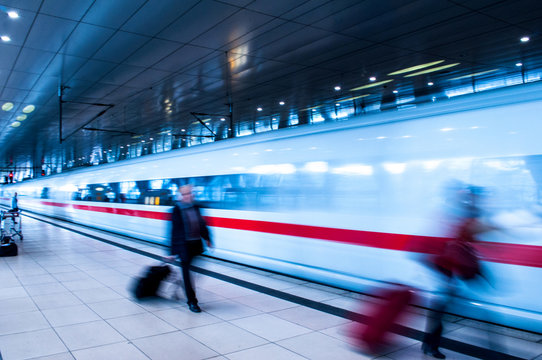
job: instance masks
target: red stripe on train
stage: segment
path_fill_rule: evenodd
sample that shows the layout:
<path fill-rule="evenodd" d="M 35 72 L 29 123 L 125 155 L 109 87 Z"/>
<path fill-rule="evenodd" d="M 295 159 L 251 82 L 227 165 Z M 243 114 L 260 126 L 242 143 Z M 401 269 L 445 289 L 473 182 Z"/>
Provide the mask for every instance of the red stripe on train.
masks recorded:
<path fill-rule="evenodd" d="M 313 226 L 255 220 L 237 219 L 218 217 L 205 217 L 209 226 L 232 229 L 308 238 L 331 241 L 390 250 L 394 250 L 432 254 L 438 253 L 447 239 L 439 237 L 387 233 Z M 476 243 L 476 247 L 483 258 L 487 261 L 516 265 L 536 267 L 542 267 L 542 246 L 488 242 Z M 92 211 L 169 221 L 171 217 L 169 213 L 99 206 L 95 206 L 42 201 L 44 205 L 63 207 L 70 207 L 80 210 Z"/>
<path fill-rule="evenodd" d="M 97 206 L 74 204 L 61 203 L 57 202 L 41 201 L 42 204 L 51 206 L 64 207 L 68 207 L 79 210 L 91 211 L 107 213 L 121 215 L 138 217 L 169 221 L 171 217 L 169 213 L 150 211 L 139 210 L 120 208 L 113 207 Z"/>

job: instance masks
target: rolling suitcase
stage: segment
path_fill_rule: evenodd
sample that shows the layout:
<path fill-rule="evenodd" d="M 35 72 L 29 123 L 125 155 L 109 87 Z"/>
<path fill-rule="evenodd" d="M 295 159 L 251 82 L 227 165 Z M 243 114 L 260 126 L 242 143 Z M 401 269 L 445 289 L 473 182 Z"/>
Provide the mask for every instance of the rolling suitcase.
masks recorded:
<path fill-rule="evenodd" d="M 385 290 L 379 295 L 381 301 L 373 306 L 368 316 L 365 326 L 358 325 L 354 331 L 354 335 L 362 348 L 371 353 L 376 353 L 390 343 L 389 338 L 395 324 L 397 324 L 399 318 L 406 313 L 407 306 L 412 302 L 414 294 L 414 290 L 407 286 L 401 285 Z"/>
<path fill-rule="evenodd" d="M 147 269 L 145 276 L 138 279 L 135 286 L 133 291 L 136 298 L 139 299 L 147 297 L 156 296 L 158 290 L 160 286 L 161 282 L 167 278 L 171 272 L 171 268 L 167 265 L 162 265 L 158 266 L 152 266 Z"/>

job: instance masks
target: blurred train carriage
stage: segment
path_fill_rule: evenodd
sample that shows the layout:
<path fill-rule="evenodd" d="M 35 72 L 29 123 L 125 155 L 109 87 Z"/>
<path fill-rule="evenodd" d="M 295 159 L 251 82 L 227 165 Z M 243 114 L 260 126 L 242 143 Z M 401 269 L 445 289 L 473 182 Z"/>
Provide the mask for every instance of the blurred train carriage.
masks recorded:
<path fill-rule="evenodd" d="M 420 303 L 424 304 L 434 288 L 435 276 L 414 259 L 425 250 L 424 243 L 438 241 L 448 235 L 435 214 L 447 203 L 442 188 L 450 179 L 487 188 L 490 195 L 484 207 L 487 215 L 504 227 L 523 222 L 539 224 L 542 190 L 542 144 L 538 130 L 542 111 L 542 84 L 530 84 L 476 94 L 403 111 L 389 111 L 338 122 L 299 127 L 217 142 L 64 173 L 2 187 L 0 196 L 6 204 L 14 190 L 20 194 L 19 206 L 26 210 L 60 218 L 163 244 L 168 242 L 169 211 L 179 187 L 188 183 L 193 184 L 196 198 L 202 204 L 215 241 L 214 256 L 358 291 L 370 290 L 388 282 L 402 283 L 421 289 Z M 525 226 L 508 234 L 488 234 L 482 239 L 497 250 L 485 249 L 484 263 L 507 291 L 487 293 L 465 288 L 460 295 L 474 300 L 452 310 L 466 316 L 481 317 L 485 313 L 493 314 L 493 320 L 509 326 L 542 332 L 542 287 L 538 286 L 542 270 L 542 229 L 537 226 Z"/>

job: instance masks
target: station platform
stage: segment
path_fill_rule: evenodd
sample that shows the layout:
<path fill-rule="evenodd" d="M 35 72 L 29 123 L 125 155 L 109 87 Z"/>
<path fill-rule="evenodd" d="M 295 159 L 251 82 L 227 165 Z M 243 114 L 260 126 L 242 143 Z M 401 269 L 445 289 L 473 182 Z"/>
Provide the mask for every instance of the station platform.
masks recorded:
<path fill-rule="evenodd" d="M 158 264 L 167 251 L 162 247 L 36 215 L 24 214 L 24 242 L 18 241 L 19 256 L 0 259 L 0 351 L 4 360 L 40 359 L 45 360 L 138 359 L 259 359 L 430 359 L 419 350 L 425 324 L 425 309 L 414 307 L 408 309 L 412 316 L 396 330 L 399 334 L 393 346 L 378 356 L 363 354 L 355 346 L 349 334 L 353 324 L 351 320 L 353 313 L 363 313 L 375 299 L 368 296 L 203 256 L 195 265 L 194 281 L 202 313 L 192 313 L 186 306 L 182 289 L 178 291 L 181 299 L 174 299 L 175 283 L 170 283 L 162 288 L 160 298 L 139 301 L 134 298 L 131 291 L 136 277 L 141 275 L 146 266 Z M 446 317 L 442 350 L 448 359 L 542 359 L 542 335 L 480 322 L 450 315 Z"/>

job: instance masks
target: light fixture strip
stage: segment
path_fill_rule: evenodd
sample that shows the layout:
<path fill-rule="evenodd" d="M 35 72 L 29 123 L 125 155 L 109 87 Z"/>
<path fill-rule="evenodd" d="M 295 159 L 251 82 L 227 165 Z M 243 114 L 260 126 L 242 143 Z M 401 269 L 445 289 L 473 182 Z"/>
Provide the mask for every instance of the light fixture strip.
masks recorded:
<path fill-rule="evenodd" d="M 436 65 L 445 61 L 446 60 L 438 60 L 440 61 L 436 61 L 428 63 L 418 65 L 403 69 L 393 72 L 388 74 L 389 76 L 401 74 L 418 70 L 435 65 Z"/>
<path fill-rule="evenodd" d="M 405 77 L 411 77 L 421 75 L 438 71 L 454 67 L 460 64 L 461 63 L 452 63 L 454 64 L 450 64 L 441 66 L 435 68 L 431 68 L 426 70 L 421 71 L 405 75 Z"/>
<path fill-rule="evenodd" d="M 378 82 L 365 85 L 351 89 L 349 90 L 351 91 L 355 91 L 359 90 L 373 87 L 388 83 L 394 81 L 394 79 L 388 79 L 390 80 L 386 80 Z"/>

